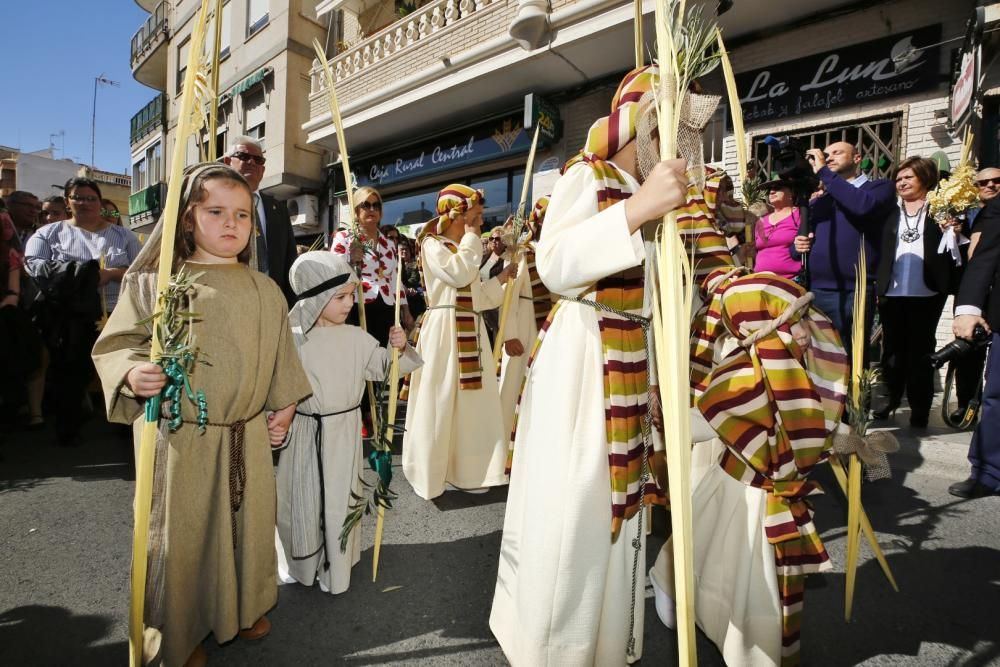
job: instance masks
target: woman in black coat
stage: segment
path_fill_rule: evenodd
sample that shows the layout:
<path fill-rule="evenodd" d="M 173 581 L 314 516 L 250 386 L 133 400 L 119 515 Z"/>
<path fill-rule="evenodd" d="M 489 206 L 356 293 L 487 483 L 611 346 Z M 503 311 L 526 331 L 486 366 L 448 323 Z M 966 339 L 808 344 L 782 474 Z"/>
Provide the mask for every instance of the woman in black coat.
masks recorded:
<path fill-rule="evenodd" d="M 897 169 L 895 178 L 898 201 L 884 225 L 877 279 L 880 317 L 883 329 L 882 369 L 889 391 L 889 404 L 885 410 L 875 413 L 876 418 L 885 419 L 891 416 L 899 406 L 905 393 L 911 410 L 910 425 L 921 429 L 927 426 L 934 391 L 933 370 L 928 357 L 935 350 L 937 325 L 948 295 L 956 293 L 962 271 L 949 252 L 937 252 L 945 231 L 955 221 L 936 221 L 929 215 L 927 193 L 937 185 L 938 173 L 934 161 L 912 156 L 902 162 Z"/>

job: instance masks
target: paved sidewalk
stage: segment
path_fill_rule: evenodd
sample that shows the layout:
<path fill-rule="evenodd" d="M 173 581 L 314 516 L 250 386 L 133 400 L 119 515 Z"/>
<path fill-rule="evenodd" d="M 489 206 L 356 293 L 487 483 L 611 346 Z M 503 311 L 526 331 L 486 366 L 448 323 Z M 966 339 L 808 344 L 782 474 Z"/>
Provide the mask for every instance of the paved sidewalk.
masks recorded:
<path fill-rule="evenodd" d="M 844 500 L 827 468 L 816 473 L 828 493 L 815 499 L 816 521 L 834 564 L 833 572 L 809 578 L 801 642 L 805 665 L 1000 665 L 1000 496 L 965 502 L 947 495 L 947 485 L 966 476 L 965 454 L 970 435 L 933 427 L 926 432 L 897 429 L 903 451 L 892 457 L 893 479 L 865 486 L 863 499 L 902 591 L 894 594 L 865 545 L 859 570 L 853 623 L 843 621 Z M 378 583 L 369 580 L 374 521 L 366 520 L 364 550 L 348 593 L 336 597 L 298 585 L 281 586 L 272 635 L 259 643 L 236 641 L 222 648 L 208 641 L 212 665 L 504 665 L 505 661 L 487 626 L 495 577 L 506 489 L 495 489 L 480 497 L 451 492 L 431 503 L 416 498 L 397 469 L 398 505 L 388 516 Z M 91 422 L 82 448 L 60 449 L 49 443 L 50 434 L 4 433 L 0 465 L 0 665 L 125 665 L 132 490 L 129 445 L 104 424 Z M 676 653 L 675 635 L 660 625 L 648 599 L 643 665 L 673 665 Z M 666 514 L 658 514 L 647 558 L 651 564 L 667 530 Z M 699 634 L 699 663 L 721 666 L 722 660 L 712 644 Z M 901 410 L 896 422 L 907 424 L 907 414 Z"/>

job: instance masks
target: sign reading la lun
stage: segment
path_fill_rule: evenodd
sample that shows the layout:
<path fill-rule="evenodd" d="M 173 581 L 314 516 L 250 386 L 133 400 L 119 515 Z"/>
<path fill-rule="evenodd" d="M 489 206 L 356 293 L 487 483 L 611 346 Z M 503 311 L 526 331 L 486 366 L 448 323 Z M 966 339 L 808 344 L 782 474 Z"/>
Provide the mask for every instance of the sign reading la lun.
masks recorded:
<path fill-rule="evenodd" d="M 940 42 L 941 28 L 939 24 L 915 30 L 743 73 L 736 76 L 745 122 L 750 123 L 775 120 L 807 114 L 824 112 L 839 107 L 850 106 L 935 89 L 941 81 L 939 46 L 929 46 Z"/>
<path fill-rule="evenodd" d="M 462 167 L 499 159 L 526 152 L 530 149 L 531 138 L 530 133 L 524 131 L 520 114 L 514 114 L 437 138 L 429 142 L 405 148 L 394 154 L 384 154 L 369 160 L 363 160 L 352 166 L 357 186 L 380 187 Z"/>

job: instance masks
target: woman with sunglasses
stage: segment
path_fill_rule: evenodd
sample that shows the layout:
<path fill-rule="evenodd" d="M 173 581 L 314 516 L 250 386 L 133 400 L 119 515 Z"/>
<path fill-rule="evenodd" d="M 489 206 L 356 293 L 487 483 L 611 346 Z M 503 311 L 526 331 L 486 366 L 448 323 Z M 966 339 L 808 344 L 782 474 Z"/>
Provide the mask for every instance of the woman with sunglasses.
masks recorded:
<path fill-rule="evenodd" d="M 64 191 L 72 218 L 43 226 L 29 239 L 25 251 L 27 270 L 39 287 L 44 308 L 43 333 L 51 355 L 51 376 L 59 380 L 49 386 L 55 394 L 56 428 L 59 444 L 76 444 L 85 392 L 93 374 L 90 352 L 98 334 L 94 323 L 112 311 L 118 300 L 120 284 L 125 272 L 140 250 L 138 238 L 128 229 L 109 222 L 102 217 L 102 197 L 98 183 L 88 178 L 74 178 L 67 181 Z"/>
<path fill-rule="evenodd" d="M 342 229 L 333 236 L 331 252 L 347 256 L 361 278 L 365 301 L 365 311 L 368 331 L 385 347 L 389 328 L 394 324 L 394 309 L 396 296 L 394 292 L 399 257 L 397 245 L 381 232 L 382 198 L 376 189 L 365 186 L 355 192 L 355 212 L 360 228 L 360 238 L 353 242 L 350 229 Z M 406 330 L 412 329 L 414 323 L 407 304 L 405 292 L 399 295 L 401 302 L 401 321 Z M 348 321 L 358 324 L 357 305 Z"/>

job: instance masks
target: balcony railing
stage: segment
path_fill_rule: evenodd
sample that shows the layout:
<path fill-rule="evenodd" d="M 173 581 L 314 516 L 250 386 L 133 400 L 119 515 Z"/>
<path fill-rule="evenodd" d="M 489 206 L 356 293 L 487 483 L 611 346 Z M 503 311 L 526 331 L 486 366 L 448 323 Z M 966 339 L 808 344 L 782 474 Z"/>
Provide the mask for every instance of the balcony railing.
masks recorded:
<path fill-rule="evenodd" d="M 165 110 L 165 95 L 161 93 L 147 104 L 130 119 L 130 144 L 135 143 L 151 132 L 164 126 L 166 121 Z"/>
<path fill-rule="evenodd" d="M 408 73 L 422 69 L 444 58 L 505 33 L 510 21 L 516 9 L 516 3 L 505 0 L 436 0 L 425 5 L 331 59 L 330 63 L 338 86 L 338 97 L 343 104 Z M 311 96 L 313 100 L 313 116 L 321 114 L 323 103 L 321 94 L 325 89 L 318 63 L 314 62 L 311 74 Z M 565 4 L 568 0 L 555 0 L 553 4 Z M 388 61 L 400 66 L 389 68 Z M 443 30 L 449 35 L 446 40 Z M 377 72 L 379 76 L 368 76 Z M 405 56 L 405 62 L 399 62 Z"/>
<path fill-rule="evenodd" d="M 152 43 L 168 32 L 168 25 L 167 20 L 170 9 L 169 3 L 164 0 L 159 3 L 137 32 L 133 35 L 131 43 L 131 62 L 134 69 L 137 61 Z"/>

